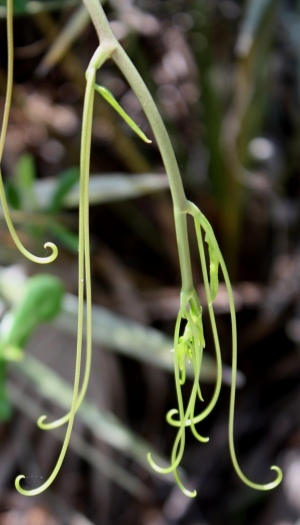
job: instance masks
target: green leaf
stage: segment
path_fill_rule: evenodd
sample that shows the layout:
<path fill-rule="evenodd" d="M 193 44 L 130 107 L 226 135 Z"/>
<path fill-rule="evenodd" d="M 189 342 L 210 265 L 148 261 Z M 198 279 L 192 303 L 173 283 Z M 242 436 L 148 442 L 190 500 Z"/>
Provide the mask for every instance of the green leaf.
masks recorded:
<path fill-rule="evenodd" d="M 57 278 L 53 276 L 45 274 L 40 274 L 29 279 L 22 302 L 13 310 L 7 313 L 3 320 L 1 327 L 2 337 L 6 344 L 19 347 L 23 347 L 39 323 L 51 321 L 60 311 L 64 291 L 61 281 Z"/>
<path fill-rule="evenodd" d="M 56 212 L 62 209 L 66 197 L 74 186 L 79 181 L 80 173 L 78 167 L 73 167 L 64 171 L 59 174 L 57 180 L 57 184 L 52 195 L 48 210 L 51 212 Z"/>
<path fill-rule="evenodd" d="M 53 222 L 49 225 L 49 229 L 52 235 L 59 241 L 59 243 L 69 250 L 74 253 L 78 253 L 79 240 L 78 235 L 67 228 L 61 224 L 57 222 Z"/>
<path fill-rule="evenodd" d="M 36 178 L 36 173 L 34 157 L 29 154 L 23 154 L 19 159 L 16 165 L 14 182 L 21 201 L 20 204 L 23 210 L 32 210 L 33 207 L 38 208 L 38 204 L 35 197 L 34 190 L 34 186 Z"/>
<path fill-rule="evenodd" d="M 146 136 L 141 130 L 138 126 L 124 110 L 117 101 L 114 97 L 112 93 L 106 88 L 102 86 L 95 84 L 95 90 L 108 102 L 123 119 L 128 125 L 143 141 L 147 143 L 151 143 L 152 141 L 146 137 Z"/>
<path fill-rule="evenodd" d="M 13 5 L 14 13 L 17 14 L 21 14 L 25 12 L 26 8 L 26 0 L 14 0 Z M 7 0 L 0 0 L 0 6 L 2 6 L 6 7 Z"/>
<path fill-rule="evenodd" d="M 14 15 L 18 16 L 25 14 L 35 14 L 41 12 L 53 10 L 59 10 L 63 8 L 72 7 L 78 4 L 80 0 L 46 0 L 42 1 L 34 0 L 14 0 Z M 6 18 L 6 0 L 0 0 L 0 18 Z"/>
<path fill-rule="evenodd" d="M 4 388 L 0 388 L 0 420 L 1 422 L 8 421 L 11 419 L 12 415 L 12 406 L 8 396 L 5 389 Z"/>
<path fill-rule="evenodd" d="M 13 181 L 10 180 L 5 183 L 5 191 L 7 199 L 9 206 L 16 210 L 20 210 L 22 206 L 21 205 L 21 200 L 20 195 L 18 189 L 16 185 Z"/>
<path fill-rule="evenodd" d="M 100 204 L 105 203 L 132 198 L 136 198 L 156 192 L 160 192 L 168 188 L 168 181 L 166 176 L 162 174 L 147 173 L 132 175 L 128 175 L 121 173 L 113 173 L 109 174 L 95 174 L 91 175 L 89 183 L 89 199 L 90 205 Z M 54 178 L 36 180 L 34 189 L 35 197 L 38 202 L 40 210 L 49 210 L 57 182 Z M 63 208 L 69 208 L 78 207 L 80 198 L 80 191 L 79 184 L 75 184 L 65 196 L 63 202 Z"/>
<path fill-rule="evenodd" d="M 0 420 L 3 421 L 7 421 L 11 418 L 12 414 L 12 408 L 6 389 L 6 379 L 7 365 L 5 361 L 1 359 L 0 362 Z"/>
<path fill-rule="evenodd" d="M 1 356 L 2 357 L 7 361 L 14 362 L 20 361 L 23 357 L 23 351 L 20 347 L 16 346 L 9 345 L 5 344 L 3 348 Z"/>
<path fill-rule="evenodd" d="M 266 13 L 269 8 L 274 4 L 276 4 L 276 0 L 248 0 L 246 7 L 244 10 L 244 16 L 241 24 L 237 42 L 236 47 L 237 54 L 241 57 L 244 57 L 248 55 L 255 38 L 256 34 L 258 30 L 261 26 Z"/>
<path fill-rule="evenodd" d="M 23 154 L 19 159 L 16 166 L 16 181 L 19 187 L 26 190 L 32 188 L 33 185 L 36 178 L 36 172 L 35 168 L 34 159 L 32 155 L 28 154 Z"/>

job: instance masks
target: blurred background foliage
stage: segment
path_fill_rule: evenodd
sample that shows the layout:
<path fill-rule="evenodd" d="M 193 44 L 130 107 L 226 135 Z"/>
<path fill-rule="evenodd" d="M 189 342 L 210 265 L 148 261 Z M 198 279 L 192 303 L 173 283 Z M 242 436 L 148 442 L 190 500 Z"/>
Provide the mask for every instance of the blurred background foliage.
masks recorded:
<path fill-rule="evenodd" d="M 146 451 L 155 449 L 167 459 L 174 432 L 164 422 L 164 413 L 176 405 L 172 373 L 172 333 L 179 303 L 180 282 L 171 203 L 166 179 L 156 145 L 143 145 L 99 96 L 95 100 L 91 170 L 91 222 L 94 319 L 94 357 L 93 372 L 85 407 L 79 412 L 70 451 L 61 472 L 52 488 L 42 496 L 26 499 L 14 492 L 13 477 L 25 471 L 28 488 L 36 486 L 51 468 L 60 446 L 61 432 L 43 432 L 36 428 L 35 419 L 44 412 L 54 417 L 69 408 L 76 333 L 78 162 L 85 68 L 97 44 L 96 35 L 79 0 L 19 0 L 15 2 L 15 73 L 13 105 L 2 168 L 14 221 L 25 244 L 37 254 L 48 239 L 58 243 L 60 253 L 57 262 L 43 270 L 23 260 L 14 247 L 1 217 L 0 244 L 0 287 L 2 320 L 0 330 L 0 487 L 0 523 L 4 525 L 23 524 L 118 525 L 295 525 L 300 519 L 300 426 L 299 345 L 300 341 L 299 180 L 300 6 L 297 0 L 107 0 L 106 8 L 114 30 L 145 80 L 160 109 L 174 145 L 188 197 L 199 205 L 213 225 L 232 276 L 238 313 L 240 371 L 236 423 L 236 439 L 239 456 L 247 474 L 260 483 L 267 480 L 271 463 L 282 465 L 285 475 L 283 485 L 273 493 L 257 493 L 242 485 L 231 468 L 227 444 L 228 384 L 230 380 L 230 330 L 227 301 L 221 285 L 216 305 L 225 361 L 223 394 L 215 412 L 203 426 L 203 435 L 210 435 L 210 443 L 202 446 L 188 440 L 184 466 L 187 478 L 198 491 L 197 500 L 186 500 L 170 480 L 157 477 L 147 466 Z M 153 135 L 136 100 L 118 71 L 108 62 L 98 75 L 98 82 L 108 88 L 150 139 Z M 6 70 L 5 0 L 0 1 L 0 113 L 4 105 Z M 209 400 L 215 373 L 208 330 L 206 359 L 202 375 L 204 397 Z M 203 298 L 196 248 L 193 244 L 195 278 Z M 51 316 L 37 315 L 37 304 L 49 304 Z M 57 276 L 51 294 L 47 293 L 48 279 Z"/>

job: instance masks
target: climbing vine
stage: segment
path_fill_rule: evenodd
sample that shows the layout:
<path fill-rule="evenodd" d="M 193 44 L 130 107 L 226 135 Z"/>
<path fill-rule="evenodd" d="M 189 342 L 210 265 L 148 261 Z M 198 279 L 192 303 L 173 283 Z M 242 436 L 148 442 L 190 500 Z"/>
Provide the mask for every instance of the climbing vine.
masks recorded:
<path fill-rule="evenodd" d="M 92 20 L 99 38 L 99 44 L 88 66 L 86 73 L 86 86 L 83 109 L 80 160 L 79 244 L 78 263 L 78 317 L 77 346 L 72 404 L 69 412 L 59 419 L 51 422 L 45 414 L 38 419 L 38 426 L 47 431 L 67 424 L 65 438 L 56 465 L 46 481 L 33 490 L 27 490 L 22 487 L 23 474 L 17 477 L 15 483 L 17 489 L 21 494 L 29 496 L 37 495 L 47 489 L 57 476 L 65 456 L 71 436 L 75 415 L 85 396 L 90 373 L 92 353 L 92 303 L 89 228 L 89 178 L 94 96 L 97 92 L 108 102 L 142 140 L 151 142 L 122 108 L 108 90 L 96 83 L 96 73 L 108 59 L 112 59 L 129 84 L 140 103 L 150 124 L 168 176 L 174 207 L 174 217 L 182 282 L 179 312 L 175 326 L 174 341 L 174 367 L 177 407 L 167 413 L 167 420 L 176 430 L 169 467 L 158 466 L 149 453 L 148 459 L 154 470 L 162 474 L 173 473 L 179 487 L 188 497 L 194 497 L 197 492 L 188 490 L 184 485 L 178 469 L 184 453 L 186 432 L 189 428 L 196 439 L 205 444 L 209 438 L 202 435 L 197 427 L 212 411 L 220 395 L 222 378 L 222 364 L 221 351 L 214 311 L 214 300 L 218 292 L 220 272 L 223 276 L 228 294 L 231 318 L 232 338 L 232 372 L 228 435 L 230 453 L 235 470 L 244 483 L 255 489 L 268 490 L 277 486 L 283 477 L 279 467 L 271 466 L 277 476 L 273 481 L 263 484 L 252 482 L 242 471 L 237 460 L 234 443 L 234 415 L 237 365 L 237 335 L 235 311 L 232 289 L 225 263 L 210 223 L 198 208 L 186 198 L 179 169 L 171 142 L 158 110 L 143 80 L 128 56 L 114 35 L 99 0 L 83 0 Z M 212 331 L 217 367 L 216 382 L 211 400 L 205 407 L 201 391 L 201 368 L 205 345 L 205 336 L 202 318 L 203 306 L 207 307 Z M 0 167 L 9 118 L 13 84 L 13 0 L 7 0 L 7 22 L 8 66 L 6 100 L 0 138 Z M 191 263 L 187 222 L 187 216 L 193 217 L 206 296 L 206 305 L 201 306 L 194 284 Z M 45 243 L 45 248 L 52 250 L 51 254 L 43 258 L 31 254 L 22 244 L 11 221 L 0 171 L 0 196 L 7 225 L 15 243 L 24 256 L 36 263 L 47 264 L 55 260 L 58 254 L 57 247 L 51 242 Z M 182 388 L 186 380 L 186 366 L 189 361 L 193 375 L 188 401 L 184 402 Z M 85 371 L 80 370 L 83 359 L 83 334 L 84 328 L 86 333 L 85 360 Z"/>

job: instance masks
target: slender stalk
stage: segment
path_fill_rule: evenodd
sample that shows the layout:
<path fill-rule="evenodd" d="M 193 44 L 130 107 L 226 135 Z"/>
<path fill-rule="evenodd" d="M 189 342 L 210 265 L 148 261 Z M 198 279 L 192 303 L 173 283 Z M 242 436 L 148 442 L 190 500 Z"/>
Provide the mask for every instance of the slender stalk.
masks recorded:
<path fill-rule="evenodd" d="M 114 46 L 115 49 L 111 57 L 119 69 L 123 74 L 139 101 L 151 126 L 159 148 L 169 181 L 174 207 L 174 214 L 182 281 L 183 290 L 188 293 L 193 291 L 193 287 L 189 243 L 188 238 L 186 213 L 188 208 L 188 202 L 184 190 L 178 165 L 170 139 L 162 119 L 155 103 L 149 91 L 139 73 L 113 34 L 103 9 L 98 0 L 83 0 L 89 12 L 100 41 L 102 44 Z"/>

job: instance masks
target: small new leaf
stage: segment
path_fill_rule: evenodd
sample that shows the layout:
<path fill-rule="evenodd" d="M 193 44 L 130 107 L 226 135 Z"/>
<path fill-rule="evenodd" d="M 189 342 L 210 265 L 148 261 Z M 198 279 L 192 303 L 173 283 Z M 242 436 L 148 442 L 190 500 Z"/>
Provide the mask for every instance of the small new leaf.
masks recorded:
<path fill-rule="evenodd" d="M 146 136 L 141 130 L 138 126 L 124 110 L 117 101 L 114 97 L 112 93 L 106 88 L 102 86 L 95 84 L 95 89 L 114 109 L 123 119 L 127 124 L 143 141 L 147 143 L 151 143 L 152 141 L 146 137 Z"/>

